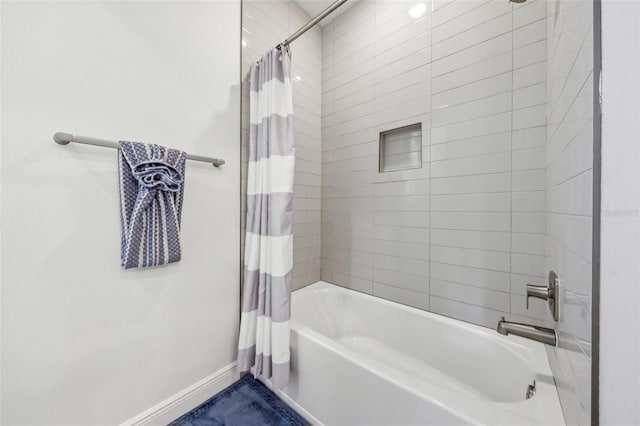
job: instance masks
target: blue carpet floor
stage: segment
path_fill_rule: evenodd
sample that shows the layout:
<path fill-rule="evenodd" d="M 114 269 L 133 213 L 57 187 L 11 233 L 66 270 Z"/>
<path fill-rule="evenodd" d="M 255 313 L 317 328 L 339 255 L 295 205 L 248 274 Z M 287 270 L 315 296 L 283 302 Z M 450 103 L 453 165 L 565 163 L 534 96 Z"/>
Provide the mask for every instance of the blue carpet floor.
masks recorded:
<path fill-rule="evenodd" d="M 216 395 L 198 407 L 174 421 L 168 426 L 305 426 L 309 425 L 304 419 L 285 404 L 273 393 L 248 373 L 240 380 Z"/>

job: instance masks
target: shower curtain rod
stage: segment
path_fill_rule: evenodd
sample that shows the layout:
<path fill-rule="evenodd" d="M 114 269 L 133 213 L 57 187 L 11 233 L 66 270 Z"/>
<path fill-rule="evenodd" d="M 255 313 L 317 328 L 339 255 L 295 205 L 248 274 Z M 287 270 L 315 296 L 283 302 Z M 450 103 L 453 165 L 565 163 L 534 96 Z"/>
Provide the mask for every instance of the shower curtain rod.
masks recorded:
<path fill-rule="evenodd" d="M 308 22 L 278 45 L 276 46 L 279 50 L 282 46 L 286 46 L 301 36 L 342 5 L 348 0 L 337 0 L 315 17 Z"/>
<path fill-rule="evenodd" d="M 119 149 L 120 147 L 119 142 L 75 135 L 63 132 L 57 132 L 53 138 L 55 142 L 61 145 L 66 145 L 71 142 L 110 148 Z M 214 158 L 191 154 L 187 154 L 185 159 L 209 163 L 216 167 L 222 166 L 226 162 L 222 159 Z"/>

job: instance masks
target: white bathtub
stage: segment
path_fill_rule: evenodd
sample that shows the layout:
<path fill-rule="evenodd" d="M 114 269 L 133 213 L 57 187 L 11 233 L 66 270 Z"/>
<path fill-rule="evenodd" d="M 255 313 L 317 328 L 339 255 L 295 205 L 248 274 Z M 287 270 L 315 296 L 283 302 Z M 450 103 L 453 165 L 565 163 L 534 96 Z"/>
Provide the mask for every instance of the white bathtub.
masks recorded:
<path fill-rule="evenodd" d="M 338 425 L 444 425 L 460 424 L 515 425 L 565 425 L 543 344 L 512 336 L 504 337 L 492 330 L 433 314 L 322 282 L 318 282 L 293 293 L 291 330 L 292 372 L 289 385 L 277 394 L 313 424 Z M 531 399 L 525 399 L 527 388 L 535 379 L 537 391 Z"/>

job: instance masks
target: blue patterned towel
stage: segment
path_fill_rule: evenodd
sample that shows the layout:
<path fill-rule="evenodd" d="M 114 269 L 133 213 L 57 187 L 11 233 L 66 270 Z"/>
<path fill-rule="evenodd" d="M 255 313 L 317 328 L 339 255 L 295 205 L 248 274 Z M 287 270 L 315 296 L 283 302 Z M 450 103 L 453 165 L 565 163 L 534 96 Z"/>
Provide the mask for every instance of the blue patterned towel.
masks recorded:
<path fill-rule="evenodd" d="M 156 266 L 179 261 L 181 257 L 180 238 L 181 215 L 183 196 L 186 152 L 163 147 L 158 145 L 135 142 L 120 141 L 119 164 L 121 221 L 121 265 L 124 269 Z"/>

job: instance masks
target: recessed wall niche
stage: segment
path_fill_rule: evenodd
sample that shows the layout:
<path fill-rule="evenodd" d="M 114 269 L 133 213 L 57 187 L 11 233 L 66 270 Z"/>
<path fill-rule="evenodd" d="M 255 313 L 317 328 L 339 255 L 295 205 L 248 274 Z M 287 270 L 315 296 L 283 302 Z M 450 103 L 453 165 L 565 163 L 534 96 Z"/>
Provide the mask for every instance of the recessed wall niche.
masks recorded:
<path fill-rule="evenodd" d="M 422 168 L 422 132 L 421 123 L 418 123 L 406 126 L 381 132 L 379 138 L 379 172 L 384 172 Z"/>

